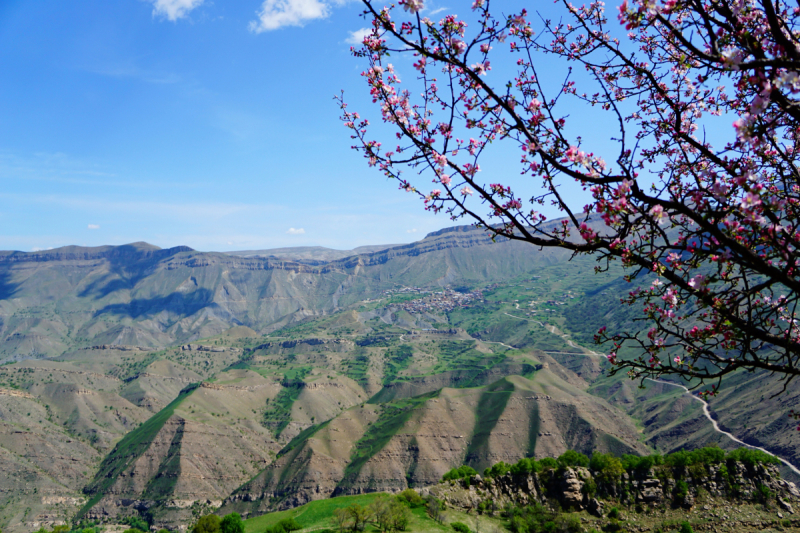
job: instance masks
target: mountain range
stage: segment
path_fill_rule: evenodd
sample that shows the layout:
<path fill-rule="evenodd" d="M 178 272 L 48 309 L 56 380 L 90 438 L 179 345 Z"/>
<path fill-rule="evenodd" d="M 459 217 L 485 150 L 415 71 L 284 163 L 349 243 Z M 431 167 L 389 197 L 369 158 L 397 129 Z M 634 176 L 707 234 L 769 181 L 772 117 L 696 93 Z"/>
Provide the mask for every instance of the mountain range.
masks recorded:
<path fill-rule="evenodd" d="M 711 425 L 700 402 L 672 383 L 650 383 L 643 389 L 623 376 L 609 376 L 607 364 L 589 341 L 598 323 L 629 324 L 632 311 L 617 303 L 627 287 L 618 268 L 595 276 L 591 258 L 506 240 L 493 241 L 482 229 L 456 226 L 435 232 L 412 244 L 363 247 L 350 251 L 308 248 L 216 253 L 181 247 L 163 249 L 144 243 L 92 248 L 68 247 L 40 252 L 0 252 L 0 472 L 0 528 L 13 532 L 76 520 L 118 523 L 128 517 L 143 517 L 153 526 L 185 530 L 200 513 L 237 511 L 248 517 L 338 495 L 429 486 L 452 468 L 466 463 L 478 469 L 524 457 L 556 456 L 568 450 L 640 454 L 713 444 L 728 448 L 738 446 Z M 786 415 L 800 393 L 793 384 L 781 397 L 772 397 L 782 385 L 768 375 L 738 374 L 709 407 L 721 426 L 749 443 L 763 446 L 793 463 L 800 463 L 800 442 Z"/>

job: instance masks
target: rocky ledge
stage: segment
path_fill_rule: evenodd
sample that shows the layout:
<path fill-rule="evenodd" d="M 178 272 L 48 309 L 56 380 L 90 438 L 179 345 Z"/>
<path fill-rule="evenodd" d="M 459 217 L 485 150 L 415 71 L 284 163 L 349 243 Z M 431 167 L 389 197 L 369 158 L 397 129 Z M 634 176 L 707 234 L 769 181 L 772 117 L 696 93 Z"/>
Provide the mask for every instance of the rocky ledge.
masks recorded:
<path fill-rule="evenodd" d="M 731 461 L 724 465 L 709 465 L 702 468 L 687 468 L 670 471 L 656 468 L 613 476 L 581 467 L 566 467 L 522 475 L 509 473 L 494 477 L 473 476 L 440 484 L 421 490 L 435 496 L 453 507 L 481 512 L 487 508 L 500 509 L 509 504 L 524 505 L 557 501 L 564 509 L 585 510 L 596 516 L 603 516 L 610 503 L 648 508 L 667 506 L 689 510 L 696 506 L 698 501 L 708 497 L 731 501 L 760 503 L 770 499 L 783 514 L 792 515 L 800 500 L 800 492 L 794 483 L 781 479 L 776 465 L 752 464 Z"/>

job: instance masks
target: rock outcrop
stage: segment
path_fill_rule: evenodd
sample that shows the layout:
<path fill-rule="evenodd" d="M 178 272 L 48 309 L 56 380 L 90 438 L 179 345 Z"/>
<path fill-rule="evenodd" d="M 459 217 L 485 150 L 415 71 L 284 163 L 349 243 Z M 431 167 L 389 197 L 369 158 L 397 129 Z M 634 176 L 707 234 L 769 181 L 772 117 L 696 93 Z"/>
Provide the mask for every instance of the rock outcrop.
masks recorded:
<path fill-rule="evenodd" d="M 527 505 L 536 502 L 545 503 L 555 499 L 564 509 L 585 510 L 596 516 L 603 516 L 606 506 L 602 500 L 611 500 L 624 504 L 656 507 L 666 505 L 691 509 L 701 494 L 733 501 L 760 502 L 766 497 L 772 498 L 785 513 L 794 514 L 793 505 L 800 503 L 800 491 L 794 483 L 781 479 L 777 466 L 760 464 L 751 465 L 730 461 L 723 465 L 711 465 L 701 468 L 670 470 L 657 467 L 644 472 L 625 473 L 611 481 L 603 474 L 580 467 L 567 467 L 523 475 L 507 474 L 488 479 L 477 475 L 467 480 L 445 482 L 419 491 L 423 494 L 431 494 L 452 506 L 466 510 L 483 509 L 490 505 L 500 509 L 509 504 Z"/>

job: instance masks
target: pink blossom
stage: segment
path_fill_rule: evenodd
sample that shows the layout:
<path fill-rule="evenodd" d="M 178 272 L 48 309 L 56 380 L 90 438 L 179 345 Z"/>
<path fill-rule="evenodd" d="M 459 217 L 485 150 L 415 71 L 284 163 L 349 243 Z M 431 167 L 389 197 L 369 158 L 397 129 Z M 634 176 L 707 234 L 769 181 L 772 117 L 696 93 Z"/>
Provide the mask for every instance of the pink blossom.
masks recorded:
<path fill-rule="evenodd" d="M 473 195 L 473 191 L 474 190 L 470 189 L 467 185 L 460 190 L 461 195 L 466 196 L 470 195 L 469 196 Z"/>
<path fill-rule="evenodd" d="M 650 209 L 649 214 L 659 223 L 665 216 L 663 206 L 659 205 L 655 205 Z"/>
<path fill-rule="evenodd" d="M 742 209 L 751 209 L 756 207 L 761 204 L 761 200 L 758 194 L 750 192 L 743 198 L 740 205 Z"/>
<path fill-rule="evenodd" d="M 464 53 L 467 48 L 467 44 L 462 40 L 455 38 L 451 38 L 449 44 L 452 51 L 455 55 L 460 55 Z"/>
<path fill-rule="evenodd" d="M 399 3 L 402 4 L 405 10 L 413 14 L 415 14 L 423 9 L 423 0 L 403 0 Z"/>

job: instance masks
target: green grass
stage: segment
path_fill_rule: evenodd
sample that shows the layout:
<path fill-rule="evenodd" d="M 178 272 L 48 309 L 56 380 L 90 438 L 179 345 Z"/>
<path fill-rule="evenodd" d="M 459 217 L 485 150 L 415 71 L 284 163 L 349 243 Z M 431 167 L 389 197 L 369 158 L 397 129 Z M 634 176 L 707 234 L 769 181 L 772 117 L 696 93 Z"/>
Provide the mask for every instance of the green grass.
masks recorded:
<path fill-rule="evenodd" d="M 466 453 L 466 463 L 481 471 L 490 465 L 483 456 L 488 452 L 488 441 L 504 410 L 510 397 L 514 390 L 514 385 L 504 378 L 485 388 L 481 395 L 476 412 L 476 428 Z"/>
<path fill-rule="evenodd" d="M 345 362 L 345 375 L 362 385 L 366 384 L 367 380 L 367 373 L 369 366 L 369 357 L 365 348 L 361 347 L 358 347 L 354 350 L 353 357 Z"/>
<path fill-rule="evenodd" d="M 415 410 L 430 399 L 438 396 L 439 390 L 433 392 L 410 398 L 399 400 L 383 405 L 377 421 L 370 425 L 362 438 L 354 445 L 350 462 L 345 469 L 343 477 L 337 486 L 337 490 L 348 487 L 356 480 L 361 469 L 368 460 L 383 449 L 393 436 L 403 427 L 413 414 Z"/>
<path fill-rule="evenodd" d="M 276 437 L 280 436 L 281 432 L 286 428 L 291 420 L 291 408 L 299 396 L 302 390 L 302 380 L 311 370 L 310 366 L 291 368 L 284 373 L 284 378 L 281 383 L 284 388 L 277 395 L 268 405 L 263 418 L 265 426 L 272 429 Z"/>
<path fill-rule="evenodd" d="M 372 493 L 352 496 L 343 496 L 315 501 L 290 510 L 271 513 L 245 520 L 245 533 L 262 533 L 266 528 L 274 525 L 281 520 L 292 517 L 306 530 L 330 528 L 336 529 L 332 519 L 334 509 L 347 507 L 354 504 L 366 506 L 385 493 Z M 439 524 L 428 517 L 424 508 L 412 509 L 409 523 L 408 532 L 422 532 L 435 531 L 440 532 L 453 531 L 448 525 Z M 368 526 L 365 531 L 373 531 L 374 527 Z M 456 514 L 451 511 L 447 514 Z"/>
<path fill-rule="evenodd" d="M 87 487 L 86 492 L 93 495 L 83 508 L 75 516 L 79 519 L 98 502 L 117 479 L 119 475 L 129 468 L 149 447 L 154 438 L 173 414 L 175 410 L 200 384 L 192 384 L 182 390 L 177 398 L 134 430 L 125 435 L 110 453 L 104 459 L 92 483 Z"/>
<path fill-rule="evenodd" d="M 409 344 L 404 344 L 397 347 L 388 349 L 386 353 L 387 360 L 386 367 L 384 374 L 383 384 L 388 385 L 392 383 L 396 380 L 399 373 L 408 368 L 412 360 L 413 350 Z"/>

